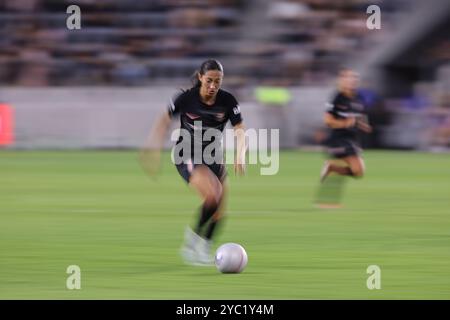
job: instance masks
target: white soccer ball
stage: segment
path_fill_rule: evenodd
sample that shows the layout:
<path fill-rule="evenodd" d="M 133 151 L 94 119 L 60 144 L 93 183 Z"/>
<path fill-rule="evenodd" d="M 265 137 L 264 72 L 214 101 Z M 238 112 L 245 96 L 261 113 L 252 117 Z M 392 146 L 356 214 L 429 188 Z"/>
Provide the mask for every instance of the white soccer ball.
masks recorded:
<path fill-rule="evenodd" d="M 217 249 L 215 257 L 215 264 L 218 270 L 223 273 L 239 273 L 243 271 L 246 266 L 248 261 L 248 257 L 246 252 L 244 248 L 240 245 L 235 243 L 227 243 L 222 245 Z"/>

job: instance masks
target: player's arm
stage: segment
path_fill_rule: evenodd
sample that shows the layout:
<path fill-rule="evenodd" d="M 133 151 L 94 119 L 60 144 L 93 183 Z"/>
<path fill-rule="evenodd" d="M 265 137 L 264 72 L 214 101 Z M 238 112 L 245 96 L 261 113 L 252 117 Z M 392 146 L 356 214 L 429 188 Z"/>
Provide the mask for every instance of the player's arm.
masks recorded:
<path fill-rule="evenodd" d="M 362 131 L 366 133 L 371 133 L 373 130 L 370 124 L 369 125 L 368 117 L 365 115 L 361 115 L 361 117 L 358 117 L 356 120 L 356 126 Z"/>
<path fill-rule="evenodd" d="M 153 126 L 149 135 L 146 143 L 145 148 L 146 149 L 160 150 L 162 148 L 165 137 L 169 126 L 171 122 L 171 118 L 167 112 L 164 112 L 158 116 Z"/>
<path fill-rule="evenodd" d="M 242 120 L 241 122 L 233 126 L 234 130 L 234 133 L 237 139 L 237 149 L 236 156 L 234 160 L 234 169 L 236 174 L 243 175 L 245 174 L 245 163 L 246 149 L 245 134 L 245 130 Z"/>
<path fill-rule="evenodd" d="M 337 118 L 328 112 L 326 112 L 324 117 L 324 121 L 327 126 L 333 129 L 349 128 L 355 126 L 362 131 L 368 133 L 372 133 L 372 128 L 368 122 L 367 117 L 361 116 L 349 116 L 345 118 Z"/>
<path fill-rule="evenodd" d="M 164 140 L 168 129 L 171 122 L 171 118 L 167 112 L 165 112 L 160 115 L 156 119 L 148 136 L 145 144 L 140 151 L 139 158 L 141 165 L 146 173 L 154 177 L 158 171 L 160 167 L 161 150 L 163 146 Z"/>
<path fill-rule="evenodd" d="M 325 112 L 324 117 L 324 123 L 329 127 L 333 129 L 337 129 L 348 128 L 353 127 L 356 123 L 356 117 L 350 116 L 351 117 L 342 118 L 338 118 L 333 115 L 329 112 Z"/>
<path fill-rule="evenodd" d="M 146 142 L 140 153 L 140 162 L 144 170 L 153 177 L 157 173 L 160 167 L 160 163 L 161 151 L 167 132 L 172 120 L 175 116 L 180 114 L 182 106 L 184 103 L 185 91 L 183 91 L 177 93 L 170 101 L 165 112 L 162 113 L 156 118 Z"/>

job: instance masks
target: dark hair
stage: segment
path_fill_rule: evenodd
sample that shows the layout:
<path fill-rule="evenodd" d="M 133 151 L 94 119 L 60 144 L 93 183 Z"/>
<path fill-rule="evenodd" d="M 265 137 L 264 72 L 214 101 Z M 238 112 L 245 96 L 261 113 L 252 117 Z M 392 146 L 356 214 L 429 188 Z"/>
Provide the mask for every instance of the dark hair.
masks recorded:
<path fill-rule="evenodd" d="M 221 71 L 223 74 L 223 68 L 222 64 L 218 61 L 214 59 L 211 59 L 204 61 L 200 67 L 200 69 L 195 71 L 191 78 L 193 83 L 193 87 L 199 87 L 201 86 L 201 82 L 198 78 L 198 74 L 203 75 L 208 71 L 214 70 Z"/>

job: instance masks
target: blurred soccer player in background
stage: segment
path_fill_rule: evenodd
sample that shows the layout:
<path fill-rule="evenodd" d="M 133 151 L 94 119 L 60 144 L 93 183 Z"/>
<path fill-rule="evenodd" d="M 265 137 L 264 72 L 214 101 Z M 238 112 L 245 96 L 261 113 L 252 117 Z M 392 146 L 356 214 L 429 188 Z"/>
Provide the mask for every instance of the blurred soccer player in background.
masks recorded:
<path fill-rule="evenodd" d="M 190 186 L 196 190 L 203 200 L 203 204 L 200 209 L 198 222 L 194 228 L 186 227 L 185 241 L 181 251 L 184 261 L 189 264 L 196 265 L 212 265 L 214 262 L 210 252 L 214 233 L 224 213 L 227 190 L 226 177 L 226 169 L 223 158 L 221 139 L 216 138 L 213 142 L 203 138 L 199 142 L 197 130 L 201 129 L 201 137 L 210 129 L 219 130 L 221 135 L 229 119 L 234 129 L 237 140 L 237 152 L 234 162 L 235 173 L 241 175 L 245 174 L 245 164 L 243 160 L 245 156 L 245 147 L 244 128 L 238 103 L 234 96 L 221 88 L 224 73 L 222 65 L 216 60 L 206 60 L 195 74 L 193 87 L 188 90 L 180 92 L 171 100 L 167 111 L 157 120 L 150 136 L 149 143 L 141 153 L 141 160 L 146 170 L 151 174 L 155 173 L 159 166 L 160 152 L 166 132 L 172 119 L 179 116 L 180 120 L 180 129 L 186 131 L 191 144 L 190 153 L 186 154 L 185 150 L 181 150 L 180 156 L 183 158 L 181 163 L 176 163 L 176 167 L 180 175 Z M 220 147 L 210 157 L 204 154 L 205 148 L 212 143 L 216 143 Z M 194 155 L 195 150 L 201 150 L 200 162 L 194 160 L 198 159 L 198 155 Z M 180 136 L 175 146 L 180 145 L 186 137 Z M 221 152 L 217 158 L 216 152 Z"/>
<path fill-rule="evenodd" d="M 372 129 L 368 122 L 365 109 L 362 98 L 358 94 L 359 75 L 355 71 L 348 69 L 342 69 L 339 74 L 337 84 L 338 90 L 324 116 L 324 123 L 329 129 L 329 134 L 325 142 L 327 153 L 332 159 L 326 161 L 322 170 L 320 177 L 321 182 L 324 183 L 328 176 L 333 173 L 342 176 L 348 176 L 358 178 L 364 176 L 365 166 L 361 154 L 362 150 L 358 141 L 358 135 L 359 131 L 370 133 Z M 337 195 L 334 203 L 320 199 L 318 205 L 321 207 L 339 207 L 340 205 Z M 335 192 L 340 194 L 340 187 Z"/>

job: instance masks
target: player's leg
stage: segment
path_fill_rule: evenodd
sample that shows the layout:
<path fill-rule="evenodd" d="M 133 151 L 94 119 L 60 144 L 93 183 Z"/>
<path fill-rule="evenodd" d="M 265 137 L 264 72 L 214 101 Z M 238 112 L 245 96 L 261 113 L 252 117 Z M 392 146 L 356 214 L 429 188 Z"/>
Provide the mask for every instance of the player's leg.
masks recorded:
<path fill-rule="evenodd" d="M 228 186 L 226 180 L 225 180 L 221 182 L 222 186 L 222 193 L 220 199 L 218 208 L 214 214 L 212 216 L 207 227 L 206 226 L 205 238 L 209 240 L 213 240 L 213 235 L 216 234 L 217 229 L 219 225 L 223 219 L 225 211 L 228 191 Z"/>
<path fill-rule="evenodd" d="M 219 180 L 209 168 L 205 165 L 201 165 L 196 167 L 193 171 L 189 181 L 190 186 L 195 189 L 202 199 L 203 200 L 203 204 L 201 208 L 198 223 L 195 229 L 197 234 L 205 235 L 204 227 L 206 224 L 213 216 L 219 208 L 223 191 L 222 185 Z"/>
<path fill-rule="evenodd" d="M 189 179 L 189 184 L 199 194 L 203 201 L 203 204 L 200 210 L 199 219 L 195 228 L 195 232 L 188 228 L 185 241 L 184 254 L 189 255 L 189 250 L 194 250 L 196 256 L 194 259 L 196 263 L 208 265 L 212 264 L 213 260 L 210 254 L 211 241 L 207 236 L 208 231 L 212 235 L 214 227 L 210 230 L 206 224 L 211 221 L 213 216 L 219 209 L 223 192 L 222 185 L 219 180 L 211 170 L 206 165 L 199 165 L 193 170 Z"/>
<path fill-rule="evenodd" d="M 351 176 L 352 172 L 348 165 L 342 165 L 335 162 L 327 161 L 323 169 L 325 172 L 322 176 L 322 180 L 327 176 L 332 173 L 334 173 L 345 176 Z"/>
<path fill-rule="evenodd" d="M 361 158 L 359 156 L 361 149 L 353 142 L 344 140 L 340 141 L 336 141 L 334 146 L 330 148 L 331 152 L 330 152 L 333 157 L 342 161 L 326 161 L 322 169 L 320 177 L 322 183 L 326 178 L 326 177 L 332 173 L 335 173 L 342 176 L 349 176 L 358 177 L 363 175 L 364 169 L 364 165 Z"/>
<path fill-rule="evenodd" d="M 348 168 L 350 172 L 348 175 L 358 178 L 363 177 L 365 170 L 365 165 L 363 160 L 360 156 L 356 155 L 352 155 L 354 156 L 349 156 L 342 159 L 348 165 L 347 169 Z"/>
<path fill-rule="evenodd" d="M 326 162 L 322 170 L 320 179 L 322 183 L 319 188 L 317 205 L 321 208 L 341 208 L 341 198 L 346 179 L 345 178 L 346 176 L 357 177 L 362 177 L 364 170 L 364 163 L 362 159 L 359 155 L 361 150 L 354 142 L 347 140 L 336 140 L 328 150 L 329 154 L 335 159 L 326 161 Z M 336 174 L 328 179 L 325 184 L 325 179 L 332 173 Z"/>
<path fill-rule="evenodd" d="M 320 177 L 321 182 L 323 182 L 331 173 L 335 173 L 339 175 L 345 176 L 349 176 L 352 175 L 350 169 L 346 163 L 339 162 L 337 161 L 327 160 L 324 165 L 321 172 Z"/>
<path fill-rule="evenodd" d="M 326 177 L 332 173 L 335 173 L 339 175 L 346 176 L 351 176 L 357 178 L 362 177 L 365 171 L 365 167 L 363 159 L 358 156 L 354 155 L 352 156 L 348 156 L 341 159 L 345 163 L 344 165 L 329 161 L 326 162 L 322 170 L 321 177 L 322 182 Z"/>
<path fill-rule="evenodd" d="M 345 187 L 346 181 L 345 175 L 342 175 L 338 173 L 330 177 L 325 181 L 325 178 L 331 173 L 330 168 L 334 169 L 335 167 L 342 168 L 349 166 L 340 158 L 336 158 L 334 159 L 330 159 L 326 161 L 321 173 L 321 182 L 318 188 L 316 199 L 316 207 L 323 209 L 336 209 L 342 207 L 341 200 L 342 194 Z"/>

